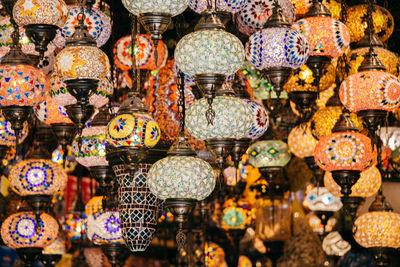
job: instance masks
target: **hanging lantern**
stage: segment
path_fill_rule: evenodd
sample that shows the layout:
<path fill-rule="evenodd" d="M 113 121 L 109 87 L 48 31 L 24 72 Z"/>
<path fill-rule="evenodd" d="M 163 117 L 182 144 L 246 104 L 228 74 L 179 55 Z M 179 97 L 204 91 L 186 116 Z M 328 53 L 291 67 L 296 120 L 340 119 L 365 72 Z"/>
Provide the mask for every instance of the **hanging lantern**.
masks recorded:
<path fill-rule="evenodd" d="M 246 3 L 246 0 L 220 0 L 213 2 L 212 0 L 211 4 L 211 8 L 217 11 L 217 16 L 220 18 L 224 25 L 228 25 L 226 24 L 230 21 L 232 14 L 236 13 L 242 9 Z M 195 12 L 199 14 L 202 14 L 207 8 L 209 4 L 210 3 L 206 0 L 190 0 L 189 5 L 190 8 Z"/>
<path fill-rule="evenodd" d="M 16 139 L 15 133 L 10 122 L 7 121 L 1 111 L 0 112 L 0 145 L 11 146 L 15 145 Z M 23 127 L 20 133 L 18 140 L 19 138 L 19 143 L 22 143 L 28 135 L 29 129 L 27 120 L 23 123 Z"/>
<path fill-rule="evenodd" d="M 87 27 L 88 32 L 96 41 L 98 47 L 103 46 L 108 40 L 111 34 L 112 25 L 111 24 L 111 19 L 106 15 L 100 9 L 96 8 L 92 8 L 89 10 L 84 6 L 84 12 L 85 18 L 84 22 Z M 75 31 L 75 28 L 78 24 L 78 16 L 81 11 L 81 7 L 77 6 L 68 6 L 68 15 L 65 24 L 58 29 L 57 34 L 53 42 L 58 48 L 62 48 L 65 46 L 67 39 L 73 35 Z"/>
<path fill-rule="evenodd" d="M 303 158 L 312 157 L 314 154 L 314 149 L 317 143 L 317 141 L 313 136 L 311 132 L 311 128 L 309 123 L 300 125 L 292 129 L 288 137 L 288 145 L 290 150 L 296 157 Z"/>
<path fill-rule="evenodd" d="M 217 226 L 227 231 L 232 230 L 245 229 L 251 225 L 254 221 L 254 216 L 251 204 L 244 199 L 236 201 L 232 199 L 227 199 L 223 204 L 220 211 L 216 211 L 215 218 Z"/>
<path fill-rule="evenodd" d="M 301 19 L 307 12 L 311 6 L 312 4 L 312 0 L 290 0 L 293 5 L 295 9 L 296 17 L 297 19 Z M 340 1 L 332 0 L 323 0 L 322 3 L 329 9 L 333 19 L 339 20 L 340 19 L 342 10 Z"/>
<path fill-rule="evenodd" d="M 167 47 L 164 42 L 160 40 L 157 47 L 155 46 L 154 41 L 152 41 L 149 35 L 145 34 L 136 34 L 135 44 L 133 50 L 136 56 L 135 60 L 136 64 L 136 68 L 141 69 L 154 70 L 159 69 L 164 66 L 168 57 L 168 51 Z M 115 64 L 122 70 L 126 71 L 132 69 L 132 51 L 131 41 L 132 39 L 130 35 L 122 37 L 115 43 L 113 52 Z M 156 59 L 156 53 L 157 55 L 157 62 Z"/>
<path fill-rule="evenodd" d="M 272 15 L 272 11 L 275 4 L 275 0 L 268 0 L 264 1 L 256 0 L 248 0 L 240 11 L 236 15 L 235 19 L 238 26 L 239 31 L 246 35 L 250 35 L 257 31 L 262 29 L 270 16 Z M 295 18 L 294 6 L 290 2 L 290 0 L 278 0 L 279 5 L 282 9 L 282 14 L 288 21 L 291 25 L 294 22 Z"/>
<path fill-rule="evenodd" d="M 66 245 L 66 241 L 64 237 L 59 233 L 59 234 L 57 238 L 43 249 L 41 259 L 42 263 L 46 266 L 54 266 L 61 260 L 62 256 L 63 255 L 67 253 Z"/>
<path fill-rule="evenodd" d="M 43 57 L 48 45 L 55 37 L 57 29 L 63 26 L 66 21 L 68 12 L 67 7 L 63 0 L 18 0 L 15 4 L 13 10 L 13 17 L 18 25 L 25 27 L 26 33 L 30 40 L 35 43 L 36 49 L 41 55 Z"/>
<path fill-rule="evenodd" d="M 367 20 L 364 18 L 367 16 L 368 8 L 368 4 L 361 4 L 348 7 L 346 11 L 346 14 L 344 23 L 348 26 L 350 33 L 351 42 L 357 42 L 361 40 L 365 34 L 368 26 Z M 394 21 L 393 17 L 388 10 L 378 5 L 374 5 L 372 13 L 373 24 L 374 30 L 378 37 L 384 42 L 390 37 L 393 32 L 394 28 Z"/>
<path fill-rule="evenodd" d="M 215 114 L 211 106 L 217 90 L 221 89 L 227 75 L 233 74 L 240 69 L 244 60 L 244 48 L 240 40 L 234 35 L 224 31 L 224 27 L 220 21 L 212 11 L 206 11 L 196 26 L 194 32 L 184 36 L 178 43 L 175 50 L 175 62 L 178 67 L 183 73 L 195 76 L 195 80 L 197 85 L 202 92 L 205 99 L 207 99 L 210 106 L 206 114 L 210 125 L 212 124 Z"/>
<path fill-rule="evenodd" d="M 267 140 L 265 141 L 259 141 L 251 145 L 248 150 L 249 159 L 249 163 L 254 167 L 258 168 L 271 167 L 283 167 L 290 161 L 291 157 L 287 144 L 282 141 L 278 140 Z"/>
<path fill-rule="evenodd" d="M 249 62 L 258 69 L 264 69 L 264 73 L 269 79 L 274 87 L 274 90 L 279 97 L 284 85 L 287 81 L 293 69 L 297 69 L 305 63 L 308 58 L 309 52 L 309 45 L 307 40 L 301 33 L 289 28 L 290 25 L 282 14 L 282 8 L 278 5 L 276 5 L 270 18 L 265 24 L 263 29 L 250 36 L 249 40 L 246 44 L 246 57 Z"/>
<path fill-rule="evenodd" d="M 46 97 L 44 101 L 34 107 L 34 112 L 37 118 L 42 122 L 47 123 L 45 124 L 66 123 L 71 123 L 72 125 L 72 121 L 69 119 L 67 114 L 65 108 L 54 103 L 54 102 L 48 93 L 47 95 L 46 93 Z"/>
<path fill-rule="evenodd" d="M 333 213 L 341 209 L 343 205 L 339 197 L 334 196 L 333 194 L 329 192 L 327 188 L 323 187 L 315 187 L 310 190 L 307 194 L 303 204 L 313 212 L 318 215 L 318 212 L 329 212 Z M 329 218 L 327 218 L 324 224 L 325 225 Z"/>
<path fill-rule="evenodd" d="M 83 212 L 82 216 L 81 216 L 77 214 L 70 214 L 66 215 L 60 219 L 60 221 L 64 231 L 67 233 L 68 240 L 73 243 L 75 242 L 79 242 L 80 240 L 85 238 L 85 229 L 86 229 L 84 221 L 86 218 L 86 216 Z"/>
<path fill-rule="evenodd" d="M 117 211 L 107 211 L 93 214 L 87 218 L 86 225 L 87 236 L 95 245 L 116 244 L 123 244 L 123 241 L 120 229 L 119 214 Z"/>
<path fill-rule="evenodd" d="M 27 266 L 34 266 L 35 262 L 42 254 L 42 249 L 51 243 L 57 238 L 59 226 L 56 220 L 51 216 L 46 213 L 42 213 L 39 218 L 33 212 L 19 212 L 8 217 L 3 223 L 1 227 L 1 236 L 5 244 L 9 247 L 17 250 L 17 253 L 21 259 L 25 262 Z"/>
<path fill-rule="evenodd" d="M 122 0 L 123 4 L 128 11 L 136 16 L 138 16 L 141 23 L 148 33 L 151 34 L 151 38 L 155 41 L 156 48 L 157 47 L 158 41 L 162 39 L 162 34 L 166 31 L 171 21 L 171 17 L 176 16 L 182 13 L 188 6 L 190 0 L 186 0 L 182 1 L 180 0 L 154 1 L 148 1 L 142 0 L 138 1 L 134 0 Z"/>
<path fill-rule="evenodd" d="M 368 248 L 369 252 L 373 255 L 377 266 L 390 266 L 390 259 L 389 255 L 394 251 L 392 250 L 399 248 L 400 244 L 400 214 L 394 213 L 389 203 L 386 202 L 381 190 L 369 208 L 369 212 L 362 215 L 355 220 L 353 227 L 354 238 L 357 243 L 363 247 Z"/>
<path fill-rule="evenodd" d="M 329 256 L 337 256 L 341 257 L 351 250 L 351 246 L 350 243 L 344 240 L 338 231 L 333 231 L 324 237 L 324 238 L 322 242 L 322 246 L 325 253 Z"/>

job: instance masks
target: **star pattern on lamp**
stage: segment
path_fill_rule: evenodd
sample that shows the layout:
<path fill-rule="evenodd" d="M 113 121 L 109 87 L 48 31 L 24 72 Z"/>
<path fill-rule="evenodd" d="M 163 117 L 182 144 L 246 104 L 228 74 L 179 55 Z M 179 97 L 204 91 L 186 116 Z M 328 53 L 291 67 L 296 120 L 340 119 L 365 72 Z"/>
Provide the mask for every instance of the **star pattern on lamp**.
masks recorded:
<path fill-rule="evenodd" d="M 80 58 L 76 56 L 75 57 L 72 55 L 76 55 L 78 51 L 70 51 L 73 53 L 67 53 L 63 54 L 58 63 L 60 65 L 58 69 L 61 69 L 64 74 L 72 77 L 77 78 L 77 75 L 76 70 L 78 67 L 86 65 L 86 62 Z M 79 48 L 75 48 L 75 50 L 79 50 Z"/>
<path fill-rule="evenodd" d="M 21 10 L 22 12 L 22 16 L 28 15 L 33 16 L 38 8 L 38 2 L 37 4 L 36 0 L 25 0 L 21 6 L 22 6 Z"/>

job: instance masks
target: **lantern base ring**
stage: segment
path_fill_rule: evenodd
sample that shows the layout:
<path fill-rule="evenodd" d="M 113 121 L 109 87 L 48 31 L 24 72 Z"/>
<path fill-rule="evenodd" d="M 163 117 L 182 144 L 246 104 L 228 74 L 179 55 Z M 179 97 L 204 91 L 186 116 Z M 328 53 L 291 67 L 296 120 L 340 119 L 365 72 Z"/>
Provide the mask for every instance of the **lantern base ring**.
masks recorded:
<path fill-rule="evenodd" d="M 302 115 L 302 121 L 306 122 L 310 120 L 314 112 L 315 103 L 318 96 L 318 92 L 306 91 L 296 91 L 294 92 L 290 92 L 289 95 L 290 100 L 294 102 L 296 106 L 297 111 Z"/>
<path fill-rule="evenodd" d="M 65 106 L 68 117 L 73 121 L 75 125 L 78 129 L 78 134 L 81 134 L 80 133 L 84 127 L 86 122 L 90 119 L 94 112 L 94 106 L 90 105 L 86 105 L 83 109 L 80 104 L 75 104 L 71 105 Z"/>
<path fill-rule="evenodd" d="M 102 195 L 107 195 L 110 189 L 110 183 L 113 178 L 114 174 L 112 169 L 108 166 L 93 166 L 89 168 L 89 169 L 91 176 L 99 183 L 99 187 L 97 188 L 96 193 L 98 193 Z"/>
<path fill-rule="evenodd" d="M 41 58 L 43 58 L 44 57 L 44 53 L 47 51 L 47 47 L 50 42 L 54 39 L 57 33 L 58 27 L 54 25 L 44 24 L 31 24 L 26 26 L 25 27 L 26 33 L 28 37 L 35 45 L 35 50 L 39 53 Z"/>
<path fill-rule="evenodd" d="M 283 90 L 283 87 L 288 80 L 293 71 L 292 68 L 282 67 L 272 67 L 265 70 L 263 71 L 264 75 L 273 86 L 273 90 L 274 90 L 276 94 L 278 99 L 280 98 L 280 95 Z"/>
<path fill-rule="evenodd" d="M 43 212 L 47 211 L 47 209 L 51 200 L 52 196 L 53 195 L 46 195 L 40 194 L 42 195 L 29 195 L 24 197 L 25 199 L 36 215 L 40 214 L 39 215 Z"/>
<path fill-rule="evenodd" d="M 23 248 L 17 248 L 16 250 L 18 257 L 26 264 L 23 266 L 28 267 L 34 267 L 37 259 L 39 259 L 42 254 L 42 252 L 43 248 L 35 247 L 27 247 Z"/>
<path fill-rule="evenodd" d="M 395 255 L 396 251 L 395 249 L 387 247 L 371 247 L 367 249 L 374 258 L 376 266 L 390 266 L 391 261 L 390 260 L 391 255 Z"/>
<path fill-rule="evenodd" d="M 66 87 L 69 93 L 77 99 L 77 103 L 81 105 L 86 105 L 88 102 L 89 97 L 97 90 L 99 82 L 99 80 L 95 79 L 70 79 L 72 80 L 67 80 L 65 81 Z"/>
<path fill-rule="evenodd" d="M 120 259 L 119 258 L 124 248 L 124 245 L 118 244 L 109 244 L 105 245 L 102 245 L 101 248 L 103 252 L 106 256 L 109 262 L 112 266 L 117 266 L 119 262 Z"/>
<path fill-rule="evenodd" d="M 151 36 L 151 37 L 154 42 L 156 47 L 157 47 L 156 43 L 162 38 L 162 34 L 167 30 L 169 25 L 171 21 L 171 15 L 170 15 L 166 13 L 157 13 L 153 12 L 151 13 L 144 13 L 140 14 L 139 19 L 141 23 L 146 30 Z"/>
<path fill-rule="evenodd" d="M 332 176 L 336 183 L 341 186 L 341 192 L 344 196 L 344 200 L 346 200 L 352 192 L 351 187 L 359 180 L 361 171 L 351 170 L 339 170 L 335 171 L 332 171 Z"/>
<path fill-rule="evenodd" d="M 238 168 L 239 163 L 242 157 L 246 152 L 246 151 L 248 148 L 251 141 L 251 139 L 249 138 L 244 138 L 240 139 L 236 139 L 234 142 L 234 145 L 233 150 L 231 155 L 232 157 L 232 159 L 236 168 Z"/>

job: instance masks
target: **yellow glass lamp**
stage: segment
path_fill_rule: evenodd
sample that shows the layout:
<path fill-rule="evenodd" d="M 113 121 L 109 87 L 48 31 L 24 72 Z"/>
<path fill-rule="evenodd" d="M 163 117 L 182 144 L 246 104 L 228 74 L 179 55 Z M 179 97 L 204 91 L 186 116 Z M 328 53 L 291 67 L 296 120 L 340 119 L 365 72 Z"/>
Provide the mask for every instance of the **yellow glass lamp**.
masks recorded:
<path fill-rule="evenodd" d="M 309 9 L 313 1 L 309 0 L 291 0 L 291 2 L 295 8 L 296 18 L 298 19 L 303 17 Z M 338 1 L 334 0 L 323 0 L 322 2 L 330 11 L 333 19 L 339 20 L 341 16 L 341 5 L 339 0 Z"/>
<path fill-rule="evenodd" d="M 295 127 L 291 131 L 288 137 L 288 145 L 291 153 L 293 153 L 297 157 L 301 158 L 312 157 L 314 154 L 314 149 L 317 143 L 317 141 L 312 134 L 310 124 L 303 124 Z"/>

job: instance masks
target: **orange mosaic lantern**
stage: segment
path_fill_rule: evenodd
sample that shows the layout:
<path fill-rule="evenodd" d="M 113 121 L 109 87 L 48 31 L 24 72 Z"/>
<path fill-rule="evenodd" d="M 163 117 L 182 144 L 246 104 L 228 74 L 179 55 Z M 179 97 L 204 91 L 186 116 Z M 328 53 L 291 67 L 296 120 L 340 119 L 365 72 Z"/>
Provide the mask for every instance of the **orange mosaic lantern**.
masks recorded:
<path fill-rule="evenodd" d="M 69 118 L 64 107 L 57 105 L 50 96 L 51 95 L 47 93 L 44 101 L 34 107 L 34 111 L 37 118 L 41 121 L 47 124 L 60 123 L 72 123 L 72 122 Z"/>
<path fill-rule="evenodd" d="M 297 157 L 301 158 L 310 157 L 314 155 L 314 149 L 317 143 L 317 141 L 313 136 L 311 132 L 310 123 L 305 124 L 294 127 L 289 134 L 288 139 L 288 145 L 291 152 Z"/>
<path fill-rule="evenodd" d="M 295 9 L 296 17 L 299 18 L 303 17 L 307 12 L 312 4 L 312 0 L 291 0 L 291 3 L 294 5 Z M 341 6 L 340 1 L 332 0 L 323 0 L 322 2 L 330 11 L 333 19 L 339 20 L 341 16 Z"/>

